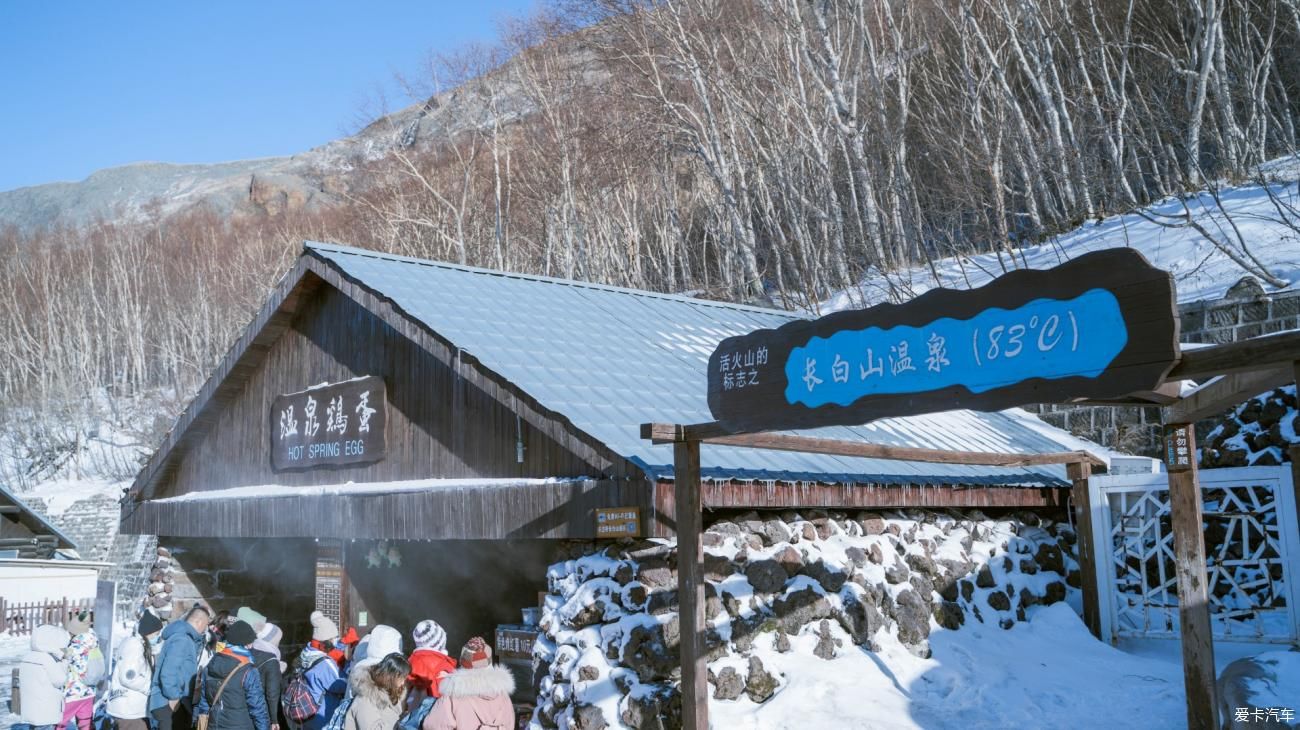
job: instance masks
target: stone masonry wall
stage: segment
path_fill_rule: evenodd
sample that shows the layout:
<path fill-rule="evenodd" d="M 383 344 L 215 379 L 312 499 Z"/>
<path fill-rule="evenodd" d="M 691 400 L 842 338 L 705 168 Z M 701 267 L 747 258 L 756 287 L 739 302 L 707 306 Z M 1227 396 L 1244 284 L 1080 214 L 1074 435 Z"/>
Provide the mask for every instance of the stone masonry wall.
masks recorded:
<path fill-rule="evenodd" d="M 1300 327 L 1300 291 L 1279 293 L 1269 296 L 1251 279 L 1245 279 L 1231 289 L 1223 299 L 1195 302 L 1180 306 L 1181 340 L 1185 343 L 1223 344 Z M 1160 412 L 1159 408 L 1037 405 L 1029 408 L 1046 422 L 1108 447 L 1135 454 L 1160 457 Z M 1198 437 L 1203 438 L 1216 424 L 1207 421 L 1198 430 Z"/>

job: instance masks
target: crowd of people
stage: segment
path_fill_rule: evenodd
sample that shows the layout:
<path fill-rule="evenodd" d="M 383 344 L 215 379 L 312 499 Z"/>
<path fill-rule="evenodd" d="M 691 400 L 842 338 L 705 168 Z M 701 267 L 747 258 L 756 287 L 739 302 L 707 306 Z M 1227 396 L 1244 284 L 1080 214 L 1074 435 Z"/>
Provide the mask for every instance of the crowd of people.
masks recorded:
<path fill-rule="evenodd" d="M 447 652 L 447 632 L 434 620 L 420 621 L 411 635 L 415 647 L 409 656 L 403 653 L 403 634 L 388 625 L 377 625 L 362 639 L 353 628 L 342 634 L 333 620 L 318 611 L 310 614 L 311 639 L 290 665 L 281 657 L 282 630 L 255 609 L 243 607 L 233 614 L 196 604 L 170 625 L 148 610 L 139 618 L 134 635 L 120 642 L 110 665 L 106 661 L 93 628 L 93 614 L 84 611 L 69 616 L 64 626 L 42 625 L 32 631 L 31 650 L 19 664 L 20 721 L 34 730 L 232 730 L 504 730 L 515 727 L 513 674 L 494 663 L 491 647 L 480 636 L 469 639 L 456 659 Z"/>

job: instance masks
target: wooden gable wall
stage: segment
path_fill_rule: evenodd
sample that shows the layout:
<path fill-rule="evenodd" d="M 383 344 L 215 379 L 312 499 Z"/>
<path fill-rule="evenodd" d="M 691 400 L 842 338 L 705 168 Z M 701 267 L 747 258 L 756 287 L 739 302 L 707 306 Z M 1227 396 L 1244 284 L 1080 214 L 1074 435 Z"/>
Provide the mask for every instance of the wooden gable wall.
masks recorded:
<path fill-rule="evenodd" d="M 534 404 L 525 404 L 480 368 L 453 362 L 458 354 L 391 309 L 391 304 L 326 270 L 313 266 L 331 285 L 317 286 L 238 392 L 224 402 L 205 434 L 181 455 L 151 496 L 156 499 L 196 491 L 262 484 L 314 485 L 432 478 L 507 477 L 639 476 L 635 466 L 601 448 L 574 448 L 575 439 L 568 428 L 554 419 L 542 424 Z M 341 381 L 364 375 L 382 375 L 388 391 L 387 458 L 375 463 L 296 471 L 273 471 L 270 462 L 271 403 L 277 395 L 300 391 L 316 383 Z M 516 439 L 521 434 L 525 447 L 523 464 L 517 462 Z"/>

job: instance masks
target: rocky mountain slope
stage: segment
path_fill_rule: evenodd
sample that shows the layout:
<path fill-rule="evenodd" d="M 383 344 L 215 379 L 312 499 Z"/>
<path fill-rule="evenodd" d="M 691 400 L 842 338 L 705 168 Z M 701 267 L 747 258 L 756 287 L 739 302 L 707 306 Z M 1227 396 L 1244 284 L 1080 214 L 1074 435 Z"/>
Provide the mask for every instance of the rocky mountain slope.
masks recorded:
<path fill-rule="evenodd" d="M 377 119 L 357 133 L 295 155 L 206 164 L 178 164 L 159 162 L 141 162 L 97 171 L 81 181 L 51 183 L 0 192 L 0 227 L 11 225 L 24 232 L 59 225 L 81 226 L 98 221 L 141 220 L 153 215 L 166 216 L 203 203 L 222 215 L 263 213 L 273 215 L 289 210 L 329 206 L 358 191 L 365 183 L 356 172 L 364 163 L 381 158 L 396 149 L 422 147 L 489 124 L 493 112 L 510 121 L 526 115 L 530 105 L 507 65 L 490 74 Z"/>

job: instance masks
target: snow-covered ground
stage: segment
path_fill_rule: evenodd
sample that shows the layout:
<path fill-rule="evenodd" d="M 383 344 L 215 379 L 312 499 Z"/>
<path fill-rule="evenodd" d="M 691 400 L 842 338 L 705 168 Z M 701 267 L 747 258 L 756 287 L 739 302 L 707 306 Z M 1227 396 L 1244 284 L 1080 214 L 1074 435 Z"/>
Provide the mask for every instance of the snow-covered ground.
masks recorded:
<path fill-rule="evenodd" d="M 1217 241 L 1248 261 L 1253 256 L 1270 274 L 1288 284 L 1280 289 L 1293 289 L 1300 284 L 1300 190 L 1295 179 L 1300 175 L 1300 161 L 1286 157 L 1268 164 L 1264 172 L 1273 185 L 1246 185 L 1220 190 L 1218 203 L 1208 192 L 1182 200 L 1170 199 L 1150 206 L 1143 211 L 1093 221 L 1038 245 L 1007 252 L 941 259 L 934 263 L 938 278 L 924 264 L 886 276 L 871 273 L 858 288 L 841 291 L 819 307 L 820 313 L 909 299 L 937 286 L 960 289 L 982 286 L 1011 268 L 1046 269 L 1088 252 L 1125 245 L 1139 250 L 1155 266 L 1174 273 L 1180 303 L 1220 298 L 1248 273 L 1217 245 L 1182 219 L 1187 213 Z M 1261 281 L 1266 291 L 1276 289 Z"/>
<path fill-rule="evenodd" d="M 28 650 L 30 646 L 29 638 L 25 636 L 21 637 L 11 636 L 6 633 L 0 633 L 0 730 L 6 730 L 17 721 L 17 717 L 9 713 L 9 703 L 12 671 L 18 664 L 21 658 Z"/>
<path fill-rule="evenodd" d="M 929 638 L 933 656 L 923 660 L 895 642 L 884 641 L 881 652 L 847 651 L 830 661 L 814 657 L 815 635 L 792 637 L 793 655 L 777 655 L 770 634 L 756 640 L 757 652 L 769 666 L 782 666 L 786 683 L 766 704 L 758 705 L 743 696 L 735 701 L 710 703 L 713 727 L 733 729 L 814 728 L 895 728 L 956 729 L 1054 727 L 1099 728 L 1184 728 L 1186 721 L 1179 645 L 1173 641 L 1145 642 L 1132 654 L 1094 640 L 1070 606 L 1058 604 L 1035 609 L 1028 621 L 1006 630 L 973 622 L 955 631 L 936 629 Z M 1261 688 L 1257 698 L 1300 711 L 1300 652 L 1277 684 Z M 1252 647 L 1223 645 L 1215 658 L 1220 669 L 1233 659 L 1252 653 Z"/>

